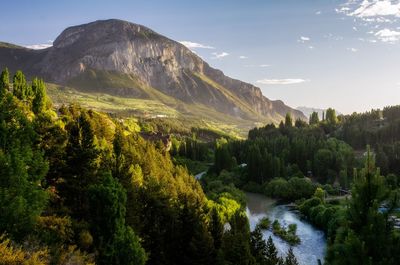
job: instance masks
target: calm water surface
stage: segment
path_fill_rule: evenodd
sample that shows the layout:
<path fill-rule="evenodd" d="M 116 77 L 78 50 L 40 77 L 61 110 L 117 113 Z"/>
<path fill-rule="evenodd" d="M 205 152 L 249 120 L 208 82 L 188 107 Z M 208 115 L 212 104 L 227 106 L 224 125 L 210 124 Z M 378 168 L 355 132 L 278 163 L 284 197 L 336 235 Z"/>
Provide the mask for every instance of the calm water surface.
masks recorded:
<path fill-rule="evenodd" d="M 326 249 L 326 240 L 324 232 L 316 228 L 301 218 L 295 211 L 291 211 L 286 205 L 277 205 L 275 200 L 259 194 L 250 193 L 246 193 L 247 201 L 247 208 L 246 210 L 250 223 L 251 230 L 253 230 L 260 219 L 266 216 L 273 222 L 276 218 L 282 225 L 287 226 L 293 223 L 297 224 L 297 235 L 301 238 L 301 243 L 293 248 L 295 254 L 298 260 L 301 265 L 317 265 L 319 258 L 323 262 Z M 263 230 L 264 239 L 267 240 L 270 234 L 280 254 L 283 255 L 288 251 L 289 245 L 278 237 L 274 236 L 271 231 Z"/>

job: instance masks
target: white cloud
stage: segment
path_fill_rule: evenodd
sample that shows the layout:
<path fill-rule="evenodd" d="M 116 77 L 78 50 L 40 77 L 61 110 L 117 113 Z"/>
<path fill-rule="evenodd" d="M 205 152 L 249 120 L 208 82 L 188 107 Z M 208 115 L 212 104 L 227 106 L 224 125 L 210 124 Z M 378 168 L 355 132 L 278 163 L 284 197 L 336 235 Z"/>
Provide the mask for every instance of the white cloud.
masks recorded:
<path fill-rule="evenodd" d="M 225 52 L 221 52 L 221 53 L 220 53 L 215 52 L 211 54 L 215 56 L 213 57 L 211 58 L 213 59 L 221 59 L 227 56 L 229 56 L 229 53 Z"/>
<path fill-rule="evenodd" d="M 311 40 L 310 38 L 305 36 L 301 36 L 298 40 L 298 42 L 303 43 L 307 42 Z"/>
<path fill-rule="evenodd" d="M 335 9 L 337 13 L 341 13 L 351 17 L 357 18 L 370 23 L 391 23 L 395 22 L 397 18 L 400 18 L 400 0 L 348 0 L 344 4 L 340 5 L 340 7 Z"/>
<path fill-rule="evenodd" d="M 260 84 L 267 85 L 284 85 L 297 84 L 305 82 L 309 81 L 308 80 L 302 79 L 260 79 L 262 80 L 258 80 L 255 82 Z"/>
<path fill-rule="evenodd" d="M 199 49 L 197 48 L 204 49 L 215 49 L 214 47 L 207 45 L 206 45 L 199 43 L 188 41 L 178 41 L 185 46 L 190 49 Z"/>
<path fill-rule="evenodd" d="M 309 46 L 308 48 L 312 50 L 313 48 L 314 50 L 314 46 Z"/>
<path fill-rule="evenodd" d="M 39 50 L 40 49 L 45 49 L 53 46 L 53 42 L 52 40 L 48 40 L 46 43 L 38 44 L 28 45 L 24 46 L 29 49 Z"/>
<path fill-rule="evenodd" d="M 356 48 L 347 48 L 347 50 L 352 52 L 356 52 L 359 50 Z"/>
<path fill-rule="evenodd" d="M 243 55 L 239 56 L 239 59 L 248 59 L 248 57 Z"/>
<path fill-rule="evenodd" d="M 368 28 L 367 33 L 373 34 L 370 29 L 377 31 L 374 36 L 377 40 L 371 42 L 381 41 L 387 43 L 394 43 L 400 41 L 399 31 L 389 29 L 384 25 L 387 24 L 396 25 L 400 19 L 400 0 L 346 0 L 346 2 L 338 7 L 335 12 L 337 12 L 353 18 L 354 22 L 356 23 L 361 21 L 361 25 Z M 358 29 L 359 31 L 360 28 L 353 27 L 354 30 Z"/>
<path fill-rule="evenodd" d="M 321 15 L 322 12 L 320 11 L 318 11 L 314 14 L 319 15 Z"/>
<path fill-rule="evenodd" d="M 400 17 L 400 1 L 384 0 L 365 0 L 358 4 L 358 8 L 357 8 L 353 11 L 347 14 L 350 16 L 353 16 L 361 18 L 369 17 L 386 16 L 393 16 Z M 355 1 L 350 1 L 353 2 L 357 2 Z"/>
<path fill-rule="evenodd" d="M 385 29 L 380 30 L 374 34 L 378 39 L 384 42 L 393 43 L 399 41 L 400 41 L 400 31 L 396 31 L 385 28 Z"/>

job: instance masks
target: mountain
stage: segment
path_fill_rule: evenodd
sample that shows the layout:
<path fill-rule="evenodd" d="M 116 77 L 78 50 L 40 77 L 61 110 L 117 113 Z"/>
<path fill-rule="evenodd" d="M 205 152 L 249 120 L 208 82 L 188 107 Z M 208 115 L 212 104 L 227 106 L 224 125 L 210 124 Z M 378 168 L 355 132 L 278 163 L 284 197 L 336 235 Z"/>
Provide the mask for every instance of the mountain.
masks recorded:
<path fill-rule="evenodd" d="M 239 122 L 265 122 L 269 121 L 278 122 L 289 112 L 296 118 L 306 119 L 302 112 L 289 107 L 279 100 L 273 101 L 263 96 L 259 88 L 247 83 L 225 76 L 222 71 L 213 68 L 183 45 L 159 34 L 141 25 L 115 19 L 98 21 L 65 29 L 55 40 L 52 47 L 41 50 L 33 50 L 10 44 L 0 43 L 0 68 L 8 67 L 11 71 L 22 70 L 29 76 L 39 76 L 44 77 L 45 81 L 64 87 L 74 88 L 78 91 L 88 93 L 101 93 L 124 98 L 136 98 L 156 101 L 173 108 L 177 108 L 179 112 L 198 116 L 207 117 L 203 110 L 219 113 L 224 117 L 229 116 Z"/>

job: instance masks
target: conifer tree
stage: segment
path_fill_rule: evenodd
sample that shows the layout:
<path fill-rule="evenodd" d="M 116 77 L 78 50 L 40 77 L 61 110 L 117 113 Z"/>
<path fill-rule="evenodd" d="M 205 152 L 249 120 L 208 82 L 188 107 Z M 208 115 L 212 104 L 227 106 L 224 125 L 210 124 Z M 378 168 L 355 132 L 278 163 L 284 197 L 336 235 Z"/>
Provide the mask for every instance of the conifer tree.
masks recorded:
<path fill-rule="evenodd" d="M 380 174 L 379 169 L 375 169 L 375 160 L 368 146 L 365 162 L 365 167 L 360 172 L 356 172 L 354 178 L 354 185 L 352 189 L 352 196 L 347 214 L 347 226 L 343 228 L 338 234 L 334 243 L 329 250 L 328 255 L 328 261 L 334 261 L 334 264 L 396 264 L 393 258 L 398 252 L 392 241 L 396 241 L 393 231 L 392 223 L 388 221 L 389 215 L 391 210 L 381 211 L 379 209 L 384 202 L 390 203 L 388 190 L 384 183 L 384 179 Z"/>
<path fill-rule="evenodd" d="M 93 230 L 97 240 L 95 241 L 99 251 L 98 264 L 116 264 L 139 265 L 145 264 L 147 257 L 139 242 L 139 238 L 134 234 L 133 230 L 125 225 L 126 206 L 126 193 L 122 186 L 112 177 L 110 173 L 105 173 L 102 177 L 100 184 L 92 185 L 88 190 L 90 198 L 90 213 L 93 226 Z"/>
<path fill-rule="evenodd" d="M 278 252 L 275 245 L 272 239 L 270 235 L 267 241 L 267 246 L 266 257 L 267 261 L 266 264 L 269 265 L 279 265 L 284 262 L 283 261 L 278 255 Z"/>
<path fill-rule="evenodd" d="M 293 250 L 291 246 L 288 251 L 287 255 L 285 259 L 285 265 L 299 265 L 299 264 L 293 252 Z"/>
<path fill-rule="evenodd" d="M 256 227 L 252 233 L 251 231 L 250 241 L 251 251 L 258 264 L 266 264 L 267 258 L 266 260 L 267 254 L 267 246 L 263 238 L 263 236 L 261 230 L 259 226 L 256 226 Z"/>
<path fill-rule="evenodd" d="M 211 212 L 211 219 L 210 228 L 210 232 L 213 238 L 214 242 L 214 247 L 216 250 L 220 249 L 222 244 L 223 230 L 223 224 L 221 223 L 221 219 L 219 215 L 217 210 L 214 207 Z"/>
<path fill-rule="evenodd" d="M 63 195 L 67 198 L 66 202 L 72 210 L 74 215 L 81 216 L 86 216 L 88 204 L 87 199 L 87 190 L 90 185 L 96 183 L 97 173 L 97 159 L 99 155 L 99 151 L 95 143 L 95 136 L 89 115 L 86 111 L 82 111 L 81 114 L 67 125 L 67 129 L 69 136 L 66 148 L 66 166 L 64 174 L 65 182 L 61 184 L 60 188 Z"/>
<path fill-rule="evenodd" d="M 0 79 L 0 96 L 4 95 L 6 92 L 10 90 L 9 77 L 9 73 L 8 68 L 6 68 L 1 72 Z"/>
<path fill-rule="evenodd" d="M 17 71 L 14 76 L 13 79 L 13 92 L 14 96 L 21 100 L 26 100 L 28 95 L 28 88 L 25 76 L 22 72 L 23 71 Z"/>
<path fill-rule="evenodd" d="M 42 187 L 41 183 L 48 170 L 48 165 L 44 158 L 42 153 L 37 148 L 35 144 L 37 137 L 31 122 L 27 117 L 19 102 L 12 96 L 10 95 L 0 100 L 0 234 L 7 233 L 14 239 L 20 240 L 32 231 L 37 218 L 43 210 L 47 202 L 47 194 Z"/>

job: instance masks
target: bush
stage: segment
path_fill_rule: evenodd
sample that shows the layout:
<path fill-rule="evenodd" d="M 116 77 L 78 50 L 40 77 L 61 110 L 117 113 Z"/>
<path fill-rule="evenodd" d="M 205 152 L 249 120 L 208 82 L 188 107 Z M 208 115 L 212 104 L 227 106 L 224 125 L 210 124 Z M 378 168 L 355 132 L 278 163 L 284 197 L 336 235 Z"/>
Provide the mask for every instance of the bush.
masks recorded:
<path fill-rule="evenodd" d="M 282 178 L 276 178 L 272 180 L 266 185 L 265 192 L 266 195 L 272 197 L 280 199 L 287 201 L 293 201 L 298 200 L 304 198 L 309 198 L 313 195 L 315 191 L 315 187 L 309 179 L 305 178 L 294 177 L 287 181 Z"/>
<path fill-rule="evenodd" d="M 0 238 L 0 264 L 9 265 L 45 265 L 49 264 L 48 252 L 46 249 L 42 250 L 34 251 L 29 252 L 24 250 L 20 247 L 13 246 L 10 240 L 5 237 L 3 234 Z"/>
<path fill-rule="evenodd" d="M 261 229 L 262 229 L 266 230 L 270 228 L 271 222 L 269 218 L 267 217 L 263 217 L 259 222 L 257 226 Z"/>
<path fill-rule="evenodd" d="M 87 230 L 82 230 L 79 235 L 79 243 L 82 248 L 87 250 L 88 249 L 92 246 L 93 242 L 93 238 L 89 231 Z"/>
<path fill-rule="evenodd" d="M 278 220 L 275 220 L 272 225 L 272 230 L 274 234 L 290 244 L 291 245 L 296 245 L 300 243 L 301 242 L 300 238 L 296 235 L 297 227 L 297 225 L 295 224 L 291 224 L 289 225 L 287 230 L 283 227 L 280 224 Z"/>
<path fill-rule="evenodd" d="M 37 219 L 36 230 L 39 237 L 42 241 L 49 245 L 57 243 L 63 244 L 71 242 L 73 237 L 72 222 L 70 217 L 45 216 L 44 216 L 42 216 Z"/>
<path fill-rule="evenodd" d="M 263 191 L 263 187 L 259 184 L 251 181 L 247 183 L 241 188 L 244 190 L 250 192 L 258 193 L 262 193 Z"/>

